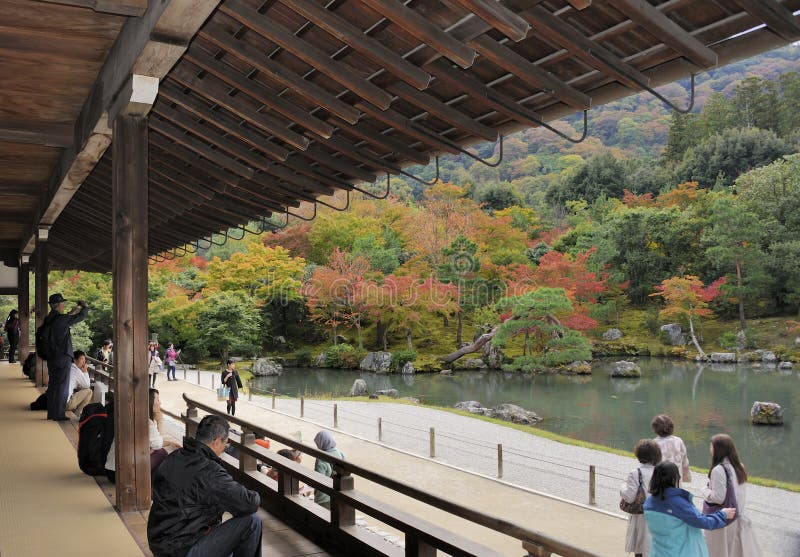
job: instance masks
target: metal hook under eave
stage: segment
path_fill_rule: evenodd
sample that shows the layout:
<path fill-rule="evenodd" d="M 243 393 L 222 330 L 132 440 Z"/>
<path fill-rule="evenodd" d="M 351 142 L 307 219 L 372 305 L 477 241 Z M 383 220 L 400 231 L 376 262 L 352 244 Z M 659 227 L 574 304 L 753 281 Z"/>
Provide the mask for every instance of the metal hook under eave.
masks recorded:
<path fill-rule="evenodd" d="M 693 108 L 695 100 L 695 74 L 690 74 L 690 97 L 688 107 L 684 109 L 679 108 L 672 102 L 653 89 L 645 85 L 644 89 L 660 100 L 674 111 L 680 114 L 688 114 Z"/>
<path fill-rule="evenodd" d="M 350 202 L 350 190 L 346 190 L 346 203 L 343 208 L 339 208 L 318 199 L 314 203 L 320 203 L 334 210 L 341 212 L 345 211 L 349 208 Z"/>
<path fill-rule="evenodd" d="M 230 231 L 226 231 L 226 236 L 236 241 L 242 240 L 245 236 L 247 231 L 240 226 L 242 225 L 238 225 L 234 228 L 242 231 L 242 233 L 241 237 L 237 238 L 235 236 L 229 235 Z"/>
<path fill-rule="evenodd" d="M 205 238 L 201 238 L 201 239 L 198 239 L 193 242 L 192 241 L 192 245 L 195 245 L 196 249 L 201 249 L 205 250 L 210 249 L 211 245 L 212 245 L 210 241 L 206 240 Z M 204 241 L 208 241 L 208 245 L 205 247 L 201 248 L 200 245 L 200 240 Z"/>
<path fill-rule="evenodd" d="M 222 242 L 218 242 L 214 241 L 214 234 L 212 233 L 208 239 L 209 242 L 214 245 L 219 246 L 224 246 L 228 239 L 227 229 L 224 233 L 220 233 L 219 235 L 223 235 L 223 239 L 224 238 Z"/>
<path fill-rule="evenodd" d="M 265 223 L 272 227 L 271 231 L 273 232 L 284 229 L 288 226 L 289 220 L 289 216 L 287 211 L 285 214 L 286 215 L 285 222 L 281 225 L 271 223 L 269 220 L 262 217 L 260 222 L 259 227 L 262 232 L 266 232 Z"/>
<path fill-rule="evenodd" d="M 310 217 L 306 217 L 290 212 L 287 207 L 286 211 L 287 217 L 287 222 L 288 220 L 288 215 L 298 218 L 307 222 L 309 222 L 316 218 L 317 212 L 317 203 L 313 203 L 314 210 L 313 215 Z"/>
<path fill-rule="evenodd" d="M 435 156 L 435 163 L 436 173 L 434 179 L 430 181 L 426 181 L 403 170 L 399 170 L 399 173 L 418 182 L 420 184 L 429 186 L 433 185 L 440 179 L 440 175 L 439 156 Z"/>
<path fill-rule="evenodd" d="M 373 199 L 380 200 L 384 200 L 389 196 L 391 189 L 390 179 L 390 175 L 387 171 L 386 176 L 386 192 L 380 196 L 372 194 L 372 193 L 352 185 L 352 189 L 361 193 Z"/>

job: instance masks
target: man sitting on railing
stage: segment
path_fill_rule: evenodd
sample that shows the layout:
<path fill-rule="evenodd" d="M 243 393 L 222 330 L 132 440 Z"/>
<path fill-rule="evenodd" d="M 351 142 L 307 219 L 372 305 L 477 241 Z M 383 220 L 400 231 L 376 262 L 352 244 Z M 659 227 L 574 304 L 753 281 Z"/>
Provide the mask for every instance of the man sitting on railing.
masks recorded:
<path fill-rule="evenodd" d="M 166 458 L 156 472 L 152 484 L 153 505 L 150 511 L 147 528 L 149 546 L 155 557 L 195 557 L 210 556 L 261 557 L 262 523 L 256 512 L 260 504 L 260 497 L 257 492 L 249 490 L 234 480 L 224 468 L 219 457 L 224 451 L 228 441 L 229 424 L 223 417 L 208 414 L 199 423 L 195 439 L 184 438 L 184 448 L 174 452 Z M 221 523 L 222 514 L 227 511 L 234 517 Z"/>

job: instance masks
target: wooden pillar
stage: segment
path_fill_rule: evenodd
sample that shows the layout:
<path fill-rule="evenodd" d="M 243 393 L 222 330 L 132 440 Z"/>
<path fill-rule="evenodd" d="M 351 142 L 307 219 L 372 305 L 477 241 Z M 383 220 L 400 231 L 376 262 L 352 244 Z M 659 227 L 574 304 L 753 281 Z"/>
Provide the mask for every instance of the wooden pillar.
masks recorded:
<path fill-rule="evenodd" d="M 114 240 L 113 249 L 113 320 L 115 359 L 115 388 L 116 506 L 120 512 L 150 509 L 150 471 L 148 425 L 148 399 L 149 381 L 146 350 L 148 331 L 147 301 L 148 253 L 148 124 L 146 116 L 121 112 L 113 121 L 113 186 L 112 197 Z"/>
<path fill-rule="evenodd" d="M 18 270 L 18 302 L 17 306 L 19 311 L 20 333 L 18 349 L 18 359 L 23 364 L 29 353 L 30 335 L 29 331 L 30 327 L 30 304 L 29 281 L 30 264 L 29 263 L 29 255 L 25 254 L 21 258 Z"/>
<path fill-rule="evenodd" d="M 35 325 L 37 329 L 40 326 L 49 312 L 48 299 L 48 283 L 49 265 L 47 249 L 47 232 L 40 230 L 37 237 L 36 254 L 36 263 L 34 289 L 35 291 Z M 37 387 L 43 387 L 47 385 L 48 381 L 47 363 L 37 356 L 36 361 L 35 383 Z"/>

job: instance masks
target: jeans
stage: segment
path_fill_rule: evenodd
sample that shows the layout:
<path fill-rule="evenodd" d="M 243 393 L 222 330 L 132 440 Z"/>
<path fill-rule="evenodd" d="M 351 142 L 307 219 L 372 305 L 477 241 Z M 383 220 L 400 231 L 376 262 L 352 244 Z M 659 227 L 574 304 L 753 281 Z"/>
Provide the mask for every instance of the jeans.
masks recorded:
<path fill-rule="evenodd" d="M 261 520 L 256 513 L 250 515 L 232 518 L 212 529 L 192 546 L 185 557 L 231 556 L 236 557 L 262 557 L 262 525 Z"/>
<path fill-rule="evenodd" d="M 170 379 L 170 372 L 171 374 L 172 380 L 176 380 L 176 366 L 173 364 L 167 366 L 167 377 L 169 381 Z"/>

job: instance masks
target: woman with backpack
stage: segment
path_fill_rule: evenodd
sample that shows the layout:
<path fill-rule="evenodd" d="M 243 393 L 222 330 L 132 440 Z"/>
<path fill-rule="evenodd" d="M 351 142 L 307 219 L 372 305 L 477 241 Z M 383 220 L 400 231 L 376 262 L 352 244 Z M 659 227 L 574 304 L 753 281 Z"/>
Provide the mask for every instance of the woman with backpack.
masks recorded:
<path fill-rule="evenodd" d="M 646 499 L 654 468 L 661 460 L 661 452 L 657 443 L 649 439 L 642 439 L 634 446 L 634 453 L 640 464 L 629 473 L 627 480 L 620 490 L 621 501 L 620 508 L 629 514 L 629 518 L 626 536 L 625 552 L 634 552 L 636 557 L 647 557 L 650 551 L 651 537 L 643 513 L 643 504 Z"/>

